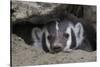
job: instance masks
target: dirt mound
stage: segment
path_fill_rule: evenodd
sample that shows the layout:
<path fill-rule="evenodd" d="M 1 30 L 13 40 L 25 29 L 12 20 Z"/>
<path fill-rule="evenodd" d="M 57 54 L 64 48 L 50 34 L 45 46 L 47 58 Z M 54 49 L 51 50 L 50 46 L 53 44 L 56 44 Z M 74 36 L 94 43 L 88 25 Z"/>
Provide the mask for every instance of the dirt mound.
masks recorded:
<path fill-rule="evenodd" d="M 28 66 L 32 65 L 36 65 L 47 64 L 52 64 L 65 63 L 69 63 L 84 62 L 91 62 L 96 61 L 96 51 L 94 52 L 88 52 L 80 50 L 76 50 L 70 53 L 65 53 L 61 52 L 56 54 L 45 53 L 42 49 L 33 47 L 34 46 L 30 46 L 25 43 L 24 40 L 19 37 L 15 35 L 12 35 L 12 65 L 15 66 L 23 66 L 30 65 Z"/>

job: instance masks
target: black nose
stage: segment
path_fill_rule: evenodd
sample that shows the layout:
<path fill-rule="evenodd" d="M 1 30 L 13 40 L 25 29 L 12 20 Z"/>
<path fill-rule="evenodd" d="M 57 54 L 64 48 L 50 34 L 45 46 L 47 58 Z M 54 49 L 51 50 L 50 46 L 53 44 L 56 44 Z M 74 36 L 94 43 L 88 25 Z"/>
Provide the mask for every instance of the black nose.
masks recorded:
<path fill-rule="evenodd" d="M 52 49 L 56 52 L 62 51 L 60 50 L 63 49 L 59 46 L 53 46 Z"/>

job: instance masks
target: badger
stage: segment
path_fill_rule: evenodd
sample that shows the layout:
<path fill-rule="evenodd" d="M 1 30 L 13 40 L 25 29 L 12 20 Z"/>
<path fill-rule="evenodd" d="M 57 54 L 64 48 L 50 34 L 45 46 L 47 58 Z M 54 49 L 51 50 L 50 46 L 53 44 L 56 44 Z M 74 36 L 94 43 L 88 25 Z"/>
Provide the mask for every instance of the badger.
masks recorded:
<path fill-rule="evenodd" d="M 96 33 L 92 26 L 90 24 L 84 23 L 80 21 L 76 21 L 68 20 L 67 18 L 62 20 L 56 20 L 58 19 L 50 21 L 46 24 L 44 26 L 42 29 L 37 27 L 32 29 L 32 38 L 34 41 L 34 43 L 33 43 L 35 47 L 38 47 L 43 49 L 44 51 L 53 53 L 64 52 L 71 52 L 71 51 L 79 49 L 87 51 L 95 51 L 96 49 Z"/>

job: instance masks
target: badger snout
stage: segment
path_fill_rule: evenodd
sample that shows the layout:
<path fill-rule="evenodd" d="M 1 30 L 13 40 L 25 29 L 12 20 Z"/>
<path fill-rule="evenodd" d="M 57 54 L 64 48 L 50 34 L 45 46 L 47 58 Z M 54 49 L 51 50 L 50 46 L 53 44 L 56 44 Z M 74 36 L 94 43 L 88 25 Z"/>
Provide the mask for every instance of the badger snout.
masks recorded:
<path fill-rule="evenodd" d="M 62 45 L 63 44 L 57 43 L 52 46 L 52 50 L 55 52 L 59 52 L 62 51 L 63 48 Z"/>

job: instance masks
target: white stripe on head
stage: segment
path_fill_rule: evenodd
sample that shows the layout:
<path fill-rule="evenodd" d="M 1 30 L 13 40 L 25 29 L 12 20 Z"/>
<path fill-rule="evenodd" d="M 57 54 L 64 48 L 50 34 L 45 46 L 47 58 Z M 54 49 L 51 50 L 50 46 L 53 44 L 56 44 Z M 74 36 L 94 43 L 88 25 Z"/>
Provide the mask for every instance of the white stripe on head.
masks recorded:
<path fill-rule="evenodd" d="M 56 29 L 58 32 L 59 28 L 58 24 L 59 24 L 56 20 Z"/>
<path fill-rule="evenodd" d="M 59 24 L 56 20 L 56 33 L 58 37 L 59 26 L 57 25 Z"/>

